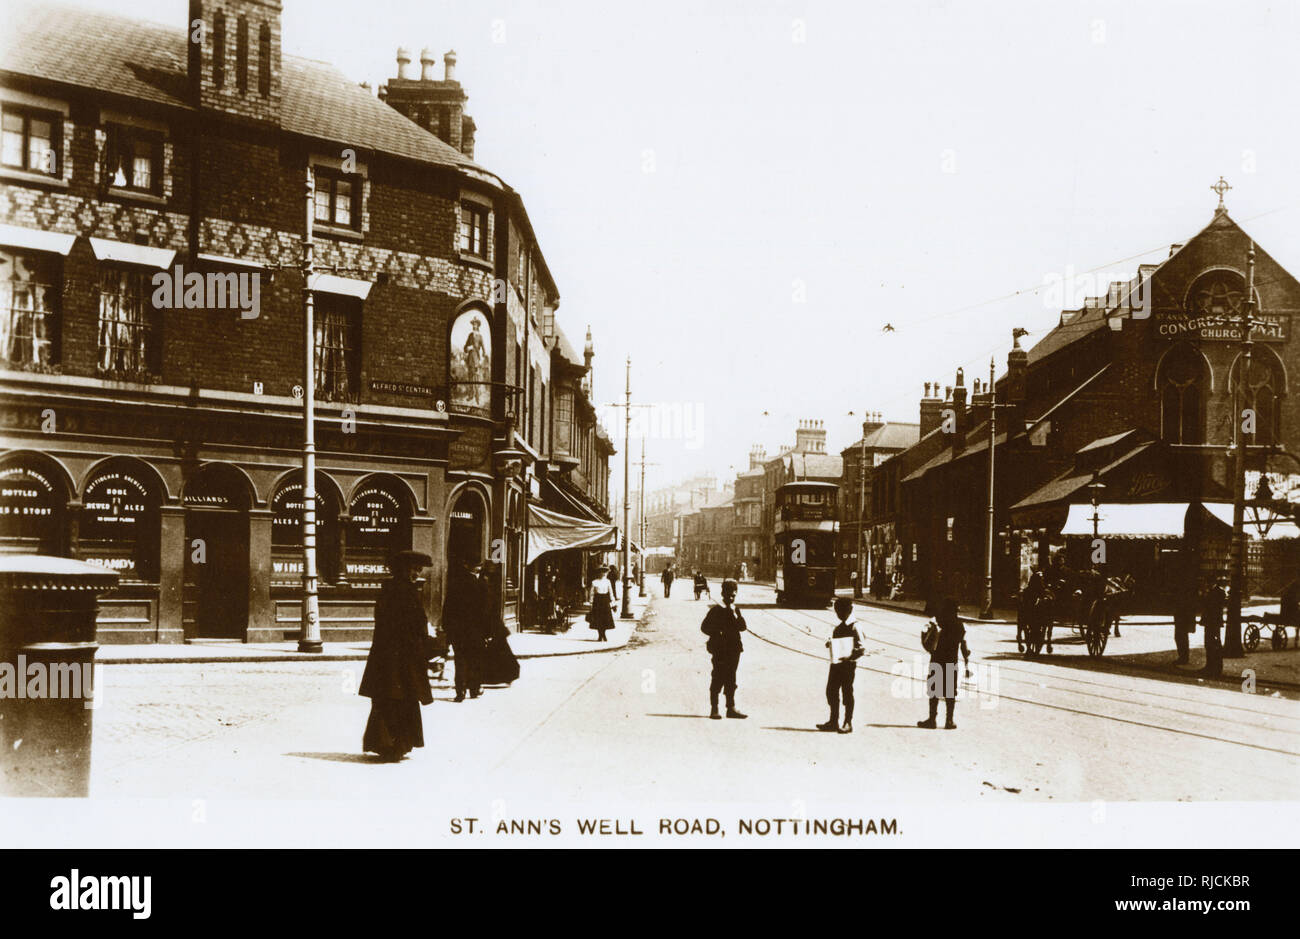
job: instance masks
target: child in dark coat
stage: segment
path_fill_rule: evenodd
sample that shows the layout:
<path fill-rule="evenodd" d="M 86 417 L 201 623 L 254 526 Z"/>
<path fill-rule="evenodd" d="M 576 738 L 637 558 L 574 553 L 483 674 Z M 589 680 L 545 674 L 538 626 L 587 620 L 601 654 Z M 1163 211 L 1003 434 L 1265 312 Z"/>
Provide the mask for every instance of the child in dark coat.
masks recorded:
<path fill-rule="evenodd" d="M 850 733 L 855 704 L 853 688 L 856 671 L 856 662 L 864 653 L 861 631 L 852 617 L 853 607 L 852 599 L 840 597 L 835 600 L 834 609 L 839 621 L 832 633 L 832 639 L 852 638 L 852 647 L 849 657 L 830 663 L 826 688 L 826 698 L 830 708 L 830 716 L 827 722 L 817 725 L 819 731 Z M 844 723 L 840 727 L 839 720 L 841 697 L 844 709 Z M 831 649 L 833 643 L 828 639 L 826 646 Z"/>

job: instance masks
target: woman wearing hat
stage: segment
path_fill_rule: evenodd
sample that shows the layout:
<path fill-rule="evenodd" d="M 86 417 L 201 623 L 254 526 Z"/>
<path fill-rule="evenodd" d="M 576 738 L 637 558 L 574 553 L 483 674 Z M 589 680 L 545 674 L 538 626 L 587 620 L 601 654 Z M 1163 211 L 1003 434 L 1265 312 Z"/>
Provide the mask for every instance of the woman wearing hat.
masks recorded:
<path fill-rule="evenodd" d="M 392 576 L 381 588 L 375 607 L 373 639 L 359 692 L 373 702 L 363 738 L 363 751 L 377 753 L 384 762 L 396 762 L 424 743 L 420 705 L 433 703 L 427 672 L 426 650 L 428 623 L 418 587 L 421 571 L 431 565 L 430 556 L 412 551 L 404 551 L 396 555 L 390 565 Z"/>
<path fill-rule="evenodd" d="M 591 609 L 589 616 L 590 627 L 598 633 L 599 641 L 606 642 L 606 633 L 614 628 L 612 612 L 616 594 L 609 570 L 605 570 L 592 582 Z"/>

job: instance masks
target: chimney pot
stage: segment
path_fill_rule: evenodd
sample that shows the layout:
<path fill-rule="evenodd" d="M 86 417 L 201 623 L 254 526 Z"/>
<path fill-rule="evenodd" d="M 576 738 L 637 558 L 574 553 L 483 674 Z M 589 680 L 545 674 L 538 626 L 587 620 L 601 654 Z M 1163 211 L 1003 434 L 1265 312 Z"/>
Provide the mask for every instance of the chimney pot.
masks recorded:
<path fill-rule="evenodd" d="M 433 69 L 436 64 L 436 60 L 429 47 L 425 47 L 420 51 L 421 75 L 421 81 L 436 81 Z"/>
<path fill-rule="evenodd" d="M 444 54 L 444 65 L 445 69 L 444 80 L 450 82 L 455 80 L 455 69 L 457 62 L 457 56 L 455 50 L 450 50 Z"/>
<path fill-rule="evenodd" d="M 402 79 L 409 79 L 409 67 L 411 60 L 411 56 L 409 50 L 404 47 L 399 47 L 396 56 L 398 68 L 397 78 Z"/>

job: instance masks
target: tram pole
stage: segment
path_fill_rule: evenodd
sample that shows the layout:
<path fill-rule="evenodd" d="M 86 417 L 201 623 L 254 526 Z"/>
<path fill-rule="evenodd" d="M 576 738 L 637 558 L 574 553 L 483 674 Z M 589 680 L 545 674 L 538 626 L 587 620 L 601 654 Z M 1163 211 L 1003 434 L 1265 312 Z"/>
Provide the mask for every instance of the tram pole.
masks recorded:
<path fill-rule="evenodd" d="M 631 359 L 628 355 L 626 365 L 625 392 L 624 482 L 623 503 L 623 533 L 622 576 L 623 586 L 620 619 L 633 619 L 629 589 L 631 581 L 630 574 L 630 534 L 629 530 L 630 518 L 630 423 L 632 407 L 631 402 L 630 375 Z"/>
<path fill-rule="evenodd" d="M 991 358 L 989 374 L 989 438 L 988 488 L 987 511 L 986 558 L 982 606 L 979 617 L 986 620 L 993 618 L 993 574 L 995 507 L 995 457 L 997 425 L 996 418 L 997 408 L 995 386 L 995 360 Z"/>
<path fill-rule="evenodd" d="M 1241 618 L 1245 587 L 1245 535 L 1244 531 L 1246 462 L 1247 449 L 1254 438 L 1254 429 L 1258 416 L 1253 398 L 1249 397 L 1253 343 L 1251 336 L 1255 325 L 1254 286 L 1255 249 L 1252 239 L 1248 247 L 1246 297 L 1240 320 L 1242 335 L 1241 369 L 1238 374 L 1237 387 L 1247 389 L 1238 399 L 1253 411 L 1248 422 L 1252 432 L 1246 432 L 1246 417 L 1244 413 L 1234 414 L 1235 430 L 1233 519 L 1230 549 L 1230 598 L 1227 613 L 1227 631 L 1222 651 L 1223 658 L 1239 658 L 1243 656 L 1241 629 Z"/>

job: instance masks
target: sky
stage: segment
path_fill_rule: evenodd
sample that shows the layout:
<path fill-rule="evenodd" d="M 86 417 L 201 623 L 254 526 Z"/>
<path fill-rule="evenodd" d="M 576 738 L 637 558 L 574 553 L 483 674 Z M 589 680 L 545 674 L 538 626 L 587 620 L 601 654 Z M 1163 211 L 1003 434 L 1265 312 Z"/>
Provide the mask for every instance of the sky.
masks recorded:
<path fill-rule="evenodd" d="M 396 74 L 395 48 L 457 50 L 457 71 L 477 126 L 476 159 L 520 191 L 561 295 L 560 322 L 577 346 L 592 327 L 596 403 L 622 401 L 628 355 L 634 401 L 633 460 L 646 433 L 649 490 L 704 470 L 725 478 L 745 468 L 751 445 L 788 446 L 800 419 L 824 420 L 832 453 L 857 440 L 864 410 L 915 423 L 923 382 L 987 376 L 990 357 L 1003 372 L 1014 326 L 1039 340 L 1067 307 L 1158 260 L 1209 223 L 1218 200 L 1210 185 L 1226 177 L 1228 211 L 1273 257 L 1300 273 L 1300 134 L 1295 116 L 1298 4 L 1253 2 L 934 0 L 912 2 L 664 0 L 651 4 L 517 0 L 367 0 L 283 0 L 285 51 L 327 61 L 372 86 Z M 186 0 L 78 0 L 161 22 L 184 23 Z M 622 414 L 609 409 L 606 420 L 622 448 Z"/>

